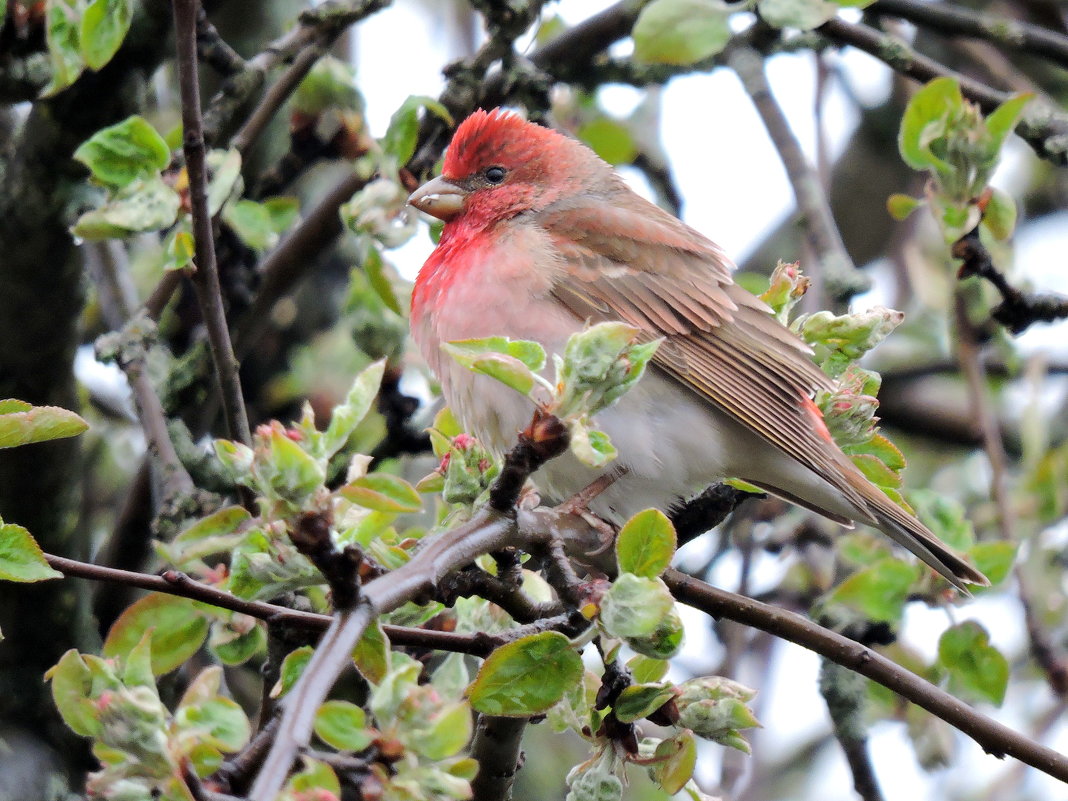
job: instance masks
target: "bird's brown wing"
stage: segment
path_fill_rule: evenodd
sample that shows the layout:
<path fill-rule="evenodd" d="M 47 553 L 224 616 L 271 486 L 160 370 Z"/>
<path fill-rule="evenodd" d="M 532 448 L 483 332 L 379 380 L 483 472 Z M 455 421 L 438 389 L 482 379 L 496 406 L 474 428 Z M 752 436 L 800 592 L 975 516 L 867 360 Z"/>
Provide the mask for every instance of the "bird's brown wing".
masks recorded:
<path fill-rule="evenodd" d="M 815 391 L 831 387 L 828 377 L 813 363 L 808 346 L 774 318 L 765 304 L 732 282 L 730 262 L 714 244 L 662 210 L 631 195 L 620 203 L 544 211 L 537 221 L 551 237 L 568 269 L 560 271 L 553 291 L 556 298 L 582 320 L 620 319 L 641 329 L 646 338 L 665 337 L 653 364 L 840 489 L 862 510 L 867 509 L 861 495 L 841 475 L 845 458 L 831 440 L 810 398 Z"/>

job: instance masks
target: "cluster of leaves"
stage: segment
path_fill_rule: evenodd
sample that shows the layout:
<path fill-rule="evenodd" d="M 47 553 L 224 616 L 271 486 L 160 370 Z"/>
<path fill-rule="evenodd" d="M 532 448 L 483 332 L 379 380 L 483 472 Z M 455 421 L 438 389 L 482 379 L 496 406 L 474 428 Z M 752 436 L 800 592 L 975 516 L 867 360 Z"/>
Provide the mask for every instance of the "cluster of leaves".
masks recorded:
<path fill-rule="evenodd" d="M 70 231 L 77 237 L 86 240 L 121 238 L 144 232 L 167 232 L 161 255 L 162 269 L 180 269 L 190 265 L 195 257 L 188 197 L 188 176 L 185 169 L 168 169 L 171 163 L 171 144 L 145 119 L 136 115 L 97 132 L 76 150 L 74 157 L 89 169 L 93 183 L 104 188 L 98 195 L 98 205 L 82 214 Z M 298 220 L 299 212 L 296 199 L 288 197 L 271 198 L 261 203 L 242 198 L 244 183 L 241 177 L 241 155 L 235 150 L 209 152 L 207 163 L 212 176 L 207 190 L 209 213 L 213 216 L 221 212 L 222 219 L 247 246 L 262 252 L 277 244 L 278 236 Z M 174 131 L 170 138 L 177 139 L 181 131 Z"/>
<path fill-rule="evenodd" d="M 836 15 L 842 7 L 864 8 L 875 0 L 752 0 L 730 3 L 719 0 L 654 0 L 644 6 L 633 29 L 636 59 L 647 63 L 686 66 L 711 58 L 722 52 L 732 37 L 731 17 L 739 13 L 756 12 L 764 22 L 776 28 L 806 31 L 818 27 Z"/>
<path fill-rule="evenodd" d="M 131 25 L 134 7 L 133 0 L 46 0 L 46 40 L 52 68 L 52 79 L 42 92 L 42 96 L 50 96 L 70 86 L 86 69 L 99 70 L 108 63 L 119 49 Z M 0 6 L 0 12 L 6 11 L 6 0 Z M 0 27 L 6 14 L 0 13 Z"/>
<path fill-rule="evenodd" d="M 620 321 L 596 324 L 569 338 L 563 355 L 554 354 L 555 382 L 551 382 L 540 374 L 546 364 L 546 354 L 541 345 L 535 342 L 496 337 L 454 341 L 443 345 L 443 349 L 464 367 L 492 377 L 531 399 L 544 411 L 561 419 L 569 427 L 571 451 L 583 462 L 594 467 L 604 466 L 615 457 L 616 451 L 606 435 L 595 427 L 591 417 L 612 404 L 639 380 L 659 344 L 659 340 L 639 342 L 639 330 Z"/>
<path fill-rule="evenodd" d="M 958 82 L 952 77 L 933 79 L 912 97 L 903 115 L 898 139 L 900 154 L 909 167 L 928 173 L 929 179 L 922 199 L 902 194 L 890 195 L 887 208 L 896 219 L 903 219 L 923 205 L 928 205 L 947 242 L 955 242 L 980 224 L 998 240 L 1008 239 L 1016 226 L 1016 209 L 1013 199 L 1002 191 L 988 186 L 989 178 L 997 166 L 1005 139 L 1015 126 L 1032 96 L 1024 93 L 1013 97 L 984 118 L 977 106 L 964 99 Z"/>

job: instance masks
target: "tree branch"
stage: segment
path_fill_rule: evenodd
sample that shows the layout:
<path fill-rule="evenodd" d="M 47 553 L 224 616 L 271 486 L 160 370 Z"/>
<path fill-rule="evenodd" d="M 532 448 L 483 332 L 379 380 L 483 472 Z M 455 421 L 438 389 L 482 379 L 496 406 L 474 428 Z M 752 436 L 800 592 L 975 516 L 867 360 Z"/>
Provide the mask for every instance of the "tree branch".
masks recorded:
<path fill-rule="evenodd" d="M 918 26 L 948 36 L 966 36 L 985 40 L 1007 50 L 1044 58 L 1063 67 L 1068 67 L 1068 37 L 1036 25 L 943 2 L 939 3 L 918 2 L 914 0 L 881 0 L 868 10 L 877 16 L 891 16 L 904 19 Z"/>
<path fill-rule="evenodd" d="M 45 553 L 45 559 L 51 567 L 67 576 L 112 583 L 193 599 L 272 623 L 279 623 L 296 628 L 322 631 L 327 629 L 333 620 L 331 616 L 297 610 L 265 602 L 244 600 L 224 591 L 197 581 L 180 571 L 168 570 L 160 576 L 106 567 Z M 482 657 L 487 656 L 498 643 L 497 638 L 408 627 L 385 625 L 383 629 L 394 645 L 462 653 Z"/>
<path fill-rule="evenodd" d="M 999 758 L 1011 756 L 1063 782 L 1068 783 L 1068 757 L 1033 741 L 973 709 L 968 705 L 867 647 L 829 630 L 825 629 L 795 613 L 721 590 L 670 568 L 663 576 L 676 599 L 718 618 L 726 618 L 758 629 L 799 645 L 877 682 L 942 719 L 973 739 L 987 752 Z"/>
<path fill-rule="evenodd" d="M 230 437 L 246 445 L 251 444 L 251 436 L 238 373 L 239 368 L 231 342 L 225 314 L 215 255 L 213 227 L 207 199 L 206 149 L 200 105 L 196 34 L 198 0 L 173 0 L 177 49 L 177 62 L 182 106 L 183 144 L 189 181 L 189 188 L 195 243 L 196 265 L 191 277 L 205 324 Z"/>
<path fill-rule="evenodd" d="M 409 562 L 397 569 L 366 584 L 355 607 L 337 614 L 297 684 L 285 698 L 283 715 L 278 735 L 250 793 L 250 801 L 273 801 L 283 785 L 298 750 L 309 742 L 314 717 L 341 672 L 350 661 L 353 648 L 371 621 L 407 602 L 432 592 L 444 577 L 483 554 L 499 551 L 516 543 L 519 533 L 513 509 L 525 479 L 549 460 L 567 448 L 567 432 L 556 418 L 536 413 L 530 425 L 520 434 L 518 444 L 506 455 L 501 471 L 491 489 L 490 503 L 465 524 L 427 539 Z"/>
<path fill-rule="evenodd" d="M 862 24 L 849 23 L 833 17 L 816 30 L 838 43 L 855 47 L 882 61 L 897 72 L 922 82 L 926 82 L 938 77 L 951 77 L 958 81 L 963 95 L 980 106 L 987 115 L 1012 96 L 955 72 L 934 60 L 915 52 L 906 42 Z M 1040 157 L 1062 166 L 1068 166 L 1068 117 L 1060 110 L 1033 100 L 1025 111 L 1023 117 L 1016 127 L 1016 131 Z"/>
<path fill-rule="evenodd" d="M 748 45 L 730 49 L 726 62 L 735 71 L 759 114 L 786 170 L 792 186 L 806 241 L 818 265 L 817 275 L 830 297 L 842 302 L 870 287 L 870 280 L 858 271 L 846 249 L 832 214 L 818 174 L 808 161 L 781 108 L 775 98 L 765 75 L 763 57 Z"/>
<path fill-rule="evenodd" d="M 512 797 L 512 788 L 517 774 L 523 763 L 523 756 L 521 751 L 522 737 L 528 723 L 526 718 L 499 717 L 480 714 L 471 746 L 471 756 L 479 762 L 479 772 L 471 783 L 472 801 L 509 801 Z"/>

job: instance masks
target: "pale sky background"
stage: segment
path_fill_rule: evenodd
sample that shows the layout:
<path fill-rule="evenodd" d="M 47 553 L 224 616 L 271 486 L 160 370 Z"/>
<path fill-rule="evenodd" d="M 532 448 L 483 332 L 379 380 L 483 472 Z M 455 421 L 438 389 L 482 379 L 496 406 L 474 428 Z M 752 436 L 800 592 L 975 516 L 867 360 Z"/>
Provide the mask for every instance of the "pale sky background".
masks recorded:
<path fill-rule="evenodd" d="M 663 90 L 661 137 L 684 201 L 684 219 L 717 242 L 738 262 L 795 207 L 787 176 L 757 114 L 731 71 L 721 69 L 713 73 L 676 78 Z M 460 54 L 444 52 L 442 20 L 434 20 L 431 4 L 406 1 L 362 24 L 357 30 L 358 78 L 373 134 L 382 135 L 392 113 L 409 94 L 437 96 L 443 86 L 439 66 Z M 918 765 L 903 724 L 883 723 L 871 730 L 871 748 L 878 776 L 888 800 L 939 801 L 952 792 L 957 798 L 982 791 L 1019 764 L 990 758 L 970 739 L 958 735 L 958 756 L 952 769 L 927 773 Z M 800 647 L 788 645 L 777 650 L 772 682 L 761 685 L 763 728 L 753 745 L 783 754 L 831 725 L 817 688 L 818 657 Z M 1061 266 L 1068 248 L 1068 213 L 1021 229 L 1016 239 L 1016 260 L 1041 289 L 1068 294 L 1068 271 Z M 778 56 L 768 64 L 768 80 L 809 157 L 814 153 L 814 69 L 810 56 Z M 973 617 L 982 620 L 994 642 L 1011 659 L 1026 648 L 1020 611 L 1014 603 L 981 598 L 954 612 L 956 623 Z M 847 766 L 838 748 L 829 748 L 812 767 L 807 787 L 797 789 L 790 801 L 851 801 L 856 798 Z M 849 75 L 853 92 L 865 103 L 877 102 L 889 89 L 889 71 L 865 54 L 849 50 L 834 57 Z M 946 613 L 911 604 L 902 630 L 908 644 L 933 660 L 939 634 L 948 624 Z M 839 153 L 856 121 L 856 113 L 837 85 L 826 102 L 827 137 L 833 155 Z M 707 665 L 718 648 L 701 613 L 686 614 L 688 649 L 683 658 Z M 982 711 L 1017 729 L 1021 723 L 1017 710 L 1050 704 L 1048 689 L 1030 684 L 1034 698 L 1008 698 L 1000 710 L 983 704 Z M 411 279 L 432 247 L 422 231 L 412 242 L 391 255 L 403 275 Z M 1017 140 L 994 182 L 1011 192 L 1030 158 L 1028 149 Z M 564 0 L 546 7 L 572 24 L 612 4 L 610 0 Z M 1020 340 L 1027 350 L 1064 346 L 1068 325 L 1036 326 Z M 639 101 L 638 91 L 620 86 L 606 88 L 600 96 L 607 111 L 625 117 Z M 1032 770 L 1027 787 L 1034 798 L 1064 798 L 1065 786 Z M 737 585 L 738 560 L 729 554 L 718 567 L 712 581 L 728 589 Z M 755 580 L 773 583 L 783 565 L 766 554 Z M 718 750 L 707 748 L 698 774 L 710 778 L 718 775 Z M 1068 729 L 1061 723 L 1046 742 L 1062 751 L 1068 749 Z M 854 301 L 859 309 L 884 301 L 886 293 L 879 287 Z M 641 179 L 631 182 L 644 192 Z"/>

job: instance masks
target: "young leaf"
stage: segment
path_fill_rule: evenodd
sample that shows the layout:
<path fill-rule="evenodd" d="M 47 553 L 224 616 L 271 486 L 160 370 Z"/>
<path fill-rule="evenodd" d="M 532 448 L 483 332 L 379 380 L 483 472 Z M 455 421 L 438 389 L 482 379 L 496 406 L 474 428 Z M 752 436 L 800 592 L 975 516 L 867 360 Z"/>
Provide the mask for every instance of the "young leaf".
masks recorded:
<path fill-rule="evenodd" d="M 897 559 L 887 558 L 853 574 L 832 591 L 825 601 L 829 604 L 841 604 L 861 613 L 867 620 L 894 622 L 900 619 L 911 586 L 919 578 L 919 569 L 916 565 L 903 562 Z"/>
<path fill-rule="evenodd" d="M 623 572 L 616 580 L 601 601 L 600 622 L 609 634 L 622 638 L 644 637 L 653 634 L 663 619 L 669 615 L 674 607 L 674 601 L 665 584 L 658 578 L 647 578 Z"/>
<path fill-rule="evenodd" d="M 486 714 L 501 716 L 524 717 L 543 712 L 561 699 L 568 687 L 579 680 L 583 671 L 581 658 L 564 635 L 550 631 L 529 636 L 507 644 L 496 650 L 486 659 L 468 690 L 468 696 L 473 708 Z"/>
<path fill-rule="evenodd" d="M 941 77 L 933 80 L 917 91 L 908 104 L 902 118 L 898 142 L 902 158 L 911 167 L 918 170 L 925 170 L 935 168 L 948 171 L 953 169 L 949 164 L 934 154 L 931 149 L 931 141 L 944 133 L 950 117 L 959 113 L 963 106 L 963 100 L 957 80 L 949 77 Z"/>
<path fill-rule="evenodd" d="M 894 219 L 900 221 L 904 220 L 923 204 L 922 200 L 905 194 L 895 193 L 889 196 L 886 203 L 888 212 Z"/>
<path fill-rule="evenodd" d="M 612 165 L 627 164 L 633 161 L 638 152 L 637 145 L 632 134 L 623 123 L 605 116 L 599 116 L 580 127 L 576 132 L 577 136 L 594 150 L 604 160 Z"/>
<path fill-rule="evenodd" d="M 154 175 L 167 166 L 171 159 L 170 148 L 151 124 L 138 115 L 134 115 L 119 123 L 100 130 L 78 147 L 73 157 L 89 168 L 93 176 L 102 183 L 117 188 L 124 187 L 136 179 Z"/>
<path fill-rule="evenodd" d="M 374 473 L 353 481 L 341 488 L 340 493 L 346 499 L 365 508 L 386 512 L 409 513 L 419 511 L 422 507 L 422 502 L 416 489 L 399 477 L 384 473 Z"/>
<path fill-rule="evenodd" d="M 985 207 L 982 220 L 984 225 L 997 240 L 1002 241 L 1007 240 L 1013 233 L 1016 227 L 1017 213 L 1016 205 L 1012 197 L 1001 190 L 992 188 Z"/>
<path fill-rule="evenodd" d="M 180 199 L 177 193 L 158 176 L 136 179 L 122 188 L 101 207 L 85 212 L 70 230 L 74 236 L 91 241 L 110 238 L 121 238 L 137 232 L 155 231 L 167 228 L 175 222 L 180 208 Z"/>
<path fill-rule="evenodd" d="M 352 703 L 340 700 L 330 700 L 322 705 L 315 716 L 314 729 L 317 736 L 329 745 L 339 750 L 359 752 L 370 746 L 375 736 L 374 732 L 366 728 L 366 714 L 362 708 Z"/>
<path fill-rule="evenodd" d="M 950 673 L 951 681 L 967 692 L 998 705 L 1003 701 L 1009 677 L 1009 665 L 1003 654 L 990 644 L 988 633 L 980 623 L 970 620 L 951 627 L 945 631 L 939 641 L 938 651 L 940 664 Z"/>
<path fill-rule="evenodd" d="M 14 524 L 7 524 L 0 521 L 0 580 L 19 582 L 34 582 L 56 578 L 62 578 L 63 574 L 53 569 L 49 566 L 39 545 L 24 527 Z"/>
<path fill-rule="evenodd" d="M 353 654 L 353 659 L 357 668 L 362 676 L 372 683 L 379 684 L 384 680 L 389 668 L 389 659 L 390 647 L 388 638 L 383 629 L 380 621 L 376 618 L 367 628 L 355 648 Z"/>
<path fill-rule="evenodd" d="M 825 0 L 759 0 L 758 9 L 761 18 L 770 25 L 777 28 L 795 28 L 806 31 L 818 27 L 835 15 L 837 8 L 836 4 Z"/>
<path fill-rule="evenodd" d="M 731 32 L 728 20 L 732 10 L 720 0 L 654 0 L 642 9 L 632 31 L 635 59 L 649 63 L 684 65 L 692 64 L 721 52 L 731 37 Z"/>
<path fill-rule="evenodd" d="M 651 578 L 657 577 L 669 566 L 676 547 L 676 534 L 673 526 L 667 516 L 657 509 L 647 509 L 633 516 L 620 531 L 616 541 L 616 554 L 620 572 Z"/>
<path fill-rule="evenodd" d="M 695 769 L 697 756 L 696 742 L 692 732 L 684 729 L 673 737 L 659 743 L 653 755 L 659 760 L 653 769 L 654 777 L 664 791 L 672 795 L 680 791 L 691 778 Z"/>
<path fill-rule="evenodd" d="M 80 0 L 47 0 L 45 7 L 46 39 L 52 70 L 51 80 L 42 92 L 42 97 L 52 96 L 74 83 L 84 70 L 85 64 L 79 45 L 81 10 Z"/>
<path fill-rule="evenodd" d="M 133 0 L 92 0 L 86 8 L 82 16 L 80 32 L 80 41 L 81 51 L 87 65 L 94 70 L 99 70 L 108 63 L 119 49 L 130 27 L 133 14 Z"/>
<path fill-rule="evenodd" d="M 93 687 L 93 675 L 82 656 L 74 649 L 69 649 L 45 675 L 45 679 L 51 682 L 51 690 L 55 705 L 67 726 L 80 736 L 96 736 L 100 730 L 99 711 L 90 698 Z"/>
<path fill-rule="evenodd" d="M 670 685 L 648 684 L 636 684 L 625 688 L 619 695 L 612 708 L 617 718 L 624 723 L 634 722 L 656 711 L 675 695 Z"/>
<path fill-rule="evenodd" d="M 49 406 L 35 407 L 13 399 L 1 401 L 0 414 L 0 449 L 75 436 L 88 429 L 88 425 L 78 414 L 58 407 Z"/>
<path fill-rule="evenodd" d="M 264 205 L 247 199 L 241 199 L 223 206 L 222 219 L 248 247 L 260 252 L 273 248 L 277 243 L 279 238 L 274 226 L 274 221 Z"/>
<path fill-rule="evenodd" d="M 108 657 L 125 657 L 142 638 L 148 629 L 153 629 L 152 648 L 152 669 L 156 675 L 162 675 L 182 665 L 201 647 L 210 629 L 208 619 L 189 599 L 158 593 L 153 593 L 140 599 L 126 609 L 111 627 L 103 645 L 103 654 Z"/>
<path fill-rule="evenodd" d="M 392 116 L 387 131 L 380 144 L 385 153 L 393 157 L 399 165 L 404 165 L 409 161 L 414 153 L 418 135 L 419 120 L 418 113 L 421 108 L 425 108 L 449 124 L 453 124 L 451 115 L 443 105 L 433 98 L 422 96 L 409 96 Z"/>
<path fill-rule="evenodd" d="M 294 650 L 285 656 L 279 671 L 279 677 L 277 682 L 270 692 L 270 698 L 279 698 L 289 691 L 295 684 L 310 660 L 314 652 L 314 647 L 307 645 Z"/>

